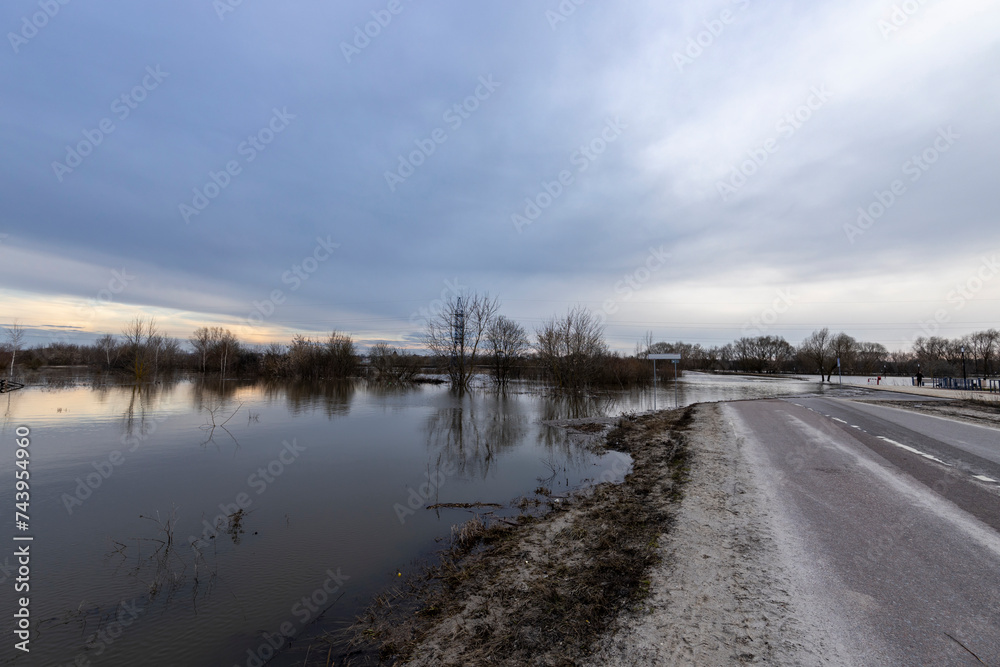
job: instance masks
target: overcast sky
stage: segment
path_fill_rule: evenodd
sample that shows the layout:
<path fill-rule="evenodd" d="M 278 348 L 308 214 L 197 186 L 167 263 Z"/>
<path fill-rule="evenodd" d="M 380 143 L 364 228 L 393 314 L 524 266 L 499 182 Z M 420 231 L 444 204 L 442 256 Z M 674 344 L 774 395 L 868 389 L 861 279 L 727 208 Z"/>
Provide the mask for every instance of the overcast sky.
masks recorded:
<path fill-rule="evenodd" d="M 136 313 L 152 314 L 167 333 L 184 339 L 199 325 L 222 325 L 255 342 L 340 329 L 368 341 L 414 342 L 437 299 L 463 289 L 498 295 L 504 312 L 531 330 L 544 319 L 579 303 L 602 315 L 612 346 L 629 351 L 648 329 L 656 339 L 722 344 L 742 335 L 781 334 L 794 344 L 822 325 L 898 349 L 918 334 L 959 335 L 1000 324 L 1000 228 L 997 203 L 1000 145 L 1000 5 L 994 1 L 625 2 L 510 0 L 498 2 L 183 0 L 167 3 L 114 0 L 6 0 L 0 10 L 3 159 L 0 163 L 0 324 L 19 318 L 39 343 L 57 333 L 117 332 Z"/>

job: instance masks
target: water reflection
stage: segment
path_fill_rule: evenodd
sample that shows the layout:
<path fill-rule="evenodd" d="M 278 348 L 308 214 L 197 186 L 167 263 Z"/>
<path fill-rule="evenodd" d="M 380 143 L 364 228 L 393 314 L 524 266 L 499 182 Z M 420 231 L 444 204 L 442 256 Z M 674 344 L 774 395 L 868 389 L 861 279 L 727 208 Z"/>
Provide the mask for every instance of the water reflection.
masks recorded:
<path fill-rule="evenodd" d="M 449 393 L 442 397 L 446 404 L 436 409 L 427 419 L 425 425 L 427 447 L 432 459 L 437 461 L 437 465 L 446 464 L 465 476 L 486 478 L 497 456 L 517 445 L 524 436 L 529 417 L 522 412 L 520 404 L 503 394 L 476 395 L 472 392 L 462 392 L 461 394 Z"/>
<path fill-rule="evenodd" d="M 594 393 L 592 394 L 545 391 L 542 403 L 542 410 L 541 419 L 545 420 L 578 419 L 596 416 L 601 416 L 614 413 L 622 407 L 624 395 L 619 392 Z"/>
<path fill-rule="evenodd" d="M 284 399 L 291 414 L 300 415 L 314 412 L 320 410 L 329 418 L 346 416 L 350 414 L 352 402 L 357 390 L 357 381 L 345 380 L 334 382 L 301 381 L 295 382 L 276 382 L 272 381 L 258 385 L 269 400 Z"/>

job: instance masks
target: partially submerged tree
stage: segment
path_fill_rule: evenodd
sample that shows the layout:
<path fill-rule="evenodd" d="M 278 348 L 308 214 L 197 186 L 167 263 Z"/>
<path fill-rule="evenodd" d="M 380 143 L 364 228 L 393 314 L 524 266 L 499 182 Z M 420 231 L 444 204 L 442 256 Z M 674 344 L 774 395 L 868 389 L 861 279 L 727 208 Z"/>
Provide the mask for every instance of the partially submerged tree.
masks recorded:
<path fill-rule="evenodd" d="M 375 381 L 393 384 L 411 382 L 419 370 L 419 358 L 402 353 L 395 347 L 382 342 L 371 345 L 368 355 L 368 372 L 369 378 Z"/>
<path fill-rule="evenodd" d="M 211 330 L 207 327 L 200 327 L 194 331 L 189 340 L 201 360 L 202 373 L 207 372 L 207 361 L 212 339 Z"/>
<path fill-rule="evenodd" d="M 137 316 L 124 327 L 122 334 L 123 342 L 122 346 L 130 373 L 135 380 L 140 381 L 145 380 L 152 369 L 154 361 L 151 357 L 151 348 L 158 335 L 154 318 L 147 319 L 141 316 Z"/>
<path fill-rule="evenodd" d="M 339 378 L 346 378 L 358 374 L 359 358 L 356 352 L 353 340 L 350 335 L 340 333 L 334 330 L 326 342 L 326 369 L 328 377 Z"/>
<path fill-rule="evenodd" d="M 201 369 L 204 374 L 210 366 L 216 368 L 223 376 L 238 357 L 241 346 L 239 340 L 229 329 L 217 327 L 201 327 L 195 330 L 189 340 L 201 362 Z"/>
<path fill-rule="evenodd" d="M 101 355 L 105 363 L 105 368 L 109 370 L 113 367 L 114 363 L 117 359 L 119 350 L 118 344 L 114 335 L 110 334 L 105 334 L 96 341 L 94 345 Z"/>
<path fill-rule="evenodd" d="M 485 294 L 472 293 L 450 296 L 440 311 L 427 322 L 425 333 L 425 341 L 429 349 L 435 354 L 447 360 L 449 377 L 453 387 L 460 389 L 467 387 L 475 372 L 475 368 L 486 333 L 499 308 L 498 299 Z"/>
<path fill-rule="evenodd" d="M 490 324 L 487 330 L 487 347 L 492 357 L 491 361 L 493 380 L 500 386 L 506 386 L 512 375 L 513 370 L 517 361 L 529 347 L 529 342 L 524 328 L 517 323 L 503 316 L 497 316 Z"/>
<path fill-rule="evenodd" d="M 576 389 L 584 387 L 591 383 L 599 369 L 600 359 L 609 352 L 604 339 L 604 328 L 596 316 L 586 308 L 578 306 L 571 309 L 564 317 L 551 319 L 536 331 L 536 350 L 540 361 L 554 383 L 560 387 Z"/>
<path fill-rule="evenodd" d="M 5 329 L 7 339 L 11 349 L 11 362 L 9 374 L 12 378 L 15 359 L 17 354 L 23 344 L 24 336 L 24 331 L 17 319 L 15 319 L 10 327 Z"/>

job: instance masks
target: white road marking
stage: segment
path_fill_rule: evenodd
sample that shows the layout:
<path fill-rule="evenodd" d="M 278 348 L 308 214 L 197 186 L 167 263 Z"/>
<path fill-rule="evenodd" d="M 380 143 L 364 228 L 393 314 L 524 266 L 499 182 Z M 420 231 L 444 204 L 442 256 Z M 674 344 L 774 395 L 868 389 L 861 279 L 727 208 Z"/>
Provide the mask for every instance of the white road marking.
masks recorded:
<path fill-rule="evenodd" d="M 831 418 L 835 421 L 846 424 L 848 423 L 844 420 L 835 417 Z M 830 416 L 828 415 L 827 415 L 828 417 Z"/>
<path fill-rule="evenodd" d="M 952 467 L 951 465 L 933 456 L 916 449 L 882 436 L 876 436 L 880 439 L 893 445 L 915 454 L 917 454 L 923 457 L 934 461 L 946 466 Z"/>
<path fill-rule="evenodd" d="M 974 475 L 973 477 L 978 480 L 987 482 L 998 483 L 997 480 L 991 478 L 986 476 L 978 475 Z"/>
<path fill-rule="evenodd" d="M 984 425 L 950 417 L 926 413 L 908 409 L 891 406 L 882 405 L 872 406 L 861 402 L 858 407 L 863 410 L 866 406 L 880 409 L 900 412 L 912 416 L 917 414 L 917 417 L 926 417 L 938 420 L 947 421 L 973 427 L 995 431 L 1000 430 L 997 426 Z M 851 399 L 838 399 L 830 400 L 838 400 L 851 401 Z M 942 402 L 946 402 L 951 399 L 943 399 Z"/>

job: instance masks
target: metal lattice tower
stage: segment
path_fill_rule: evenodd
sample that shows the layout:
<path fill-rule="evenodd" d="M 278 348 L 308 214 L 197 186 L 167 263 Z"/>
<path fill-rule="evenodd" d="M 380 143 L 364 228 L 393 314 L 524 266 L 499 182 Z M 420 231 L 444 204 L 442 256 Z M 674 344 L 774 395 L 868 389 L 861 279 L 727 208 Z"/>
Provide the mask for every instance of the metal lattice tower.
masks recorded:
<path fill-rule="evenodd" d="M 455 342 L 464 341 L 465 335 L 465 316 L 462 297 L 458 297 L 457 302 L 453 325 L 453 339 Z"/>

